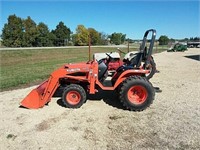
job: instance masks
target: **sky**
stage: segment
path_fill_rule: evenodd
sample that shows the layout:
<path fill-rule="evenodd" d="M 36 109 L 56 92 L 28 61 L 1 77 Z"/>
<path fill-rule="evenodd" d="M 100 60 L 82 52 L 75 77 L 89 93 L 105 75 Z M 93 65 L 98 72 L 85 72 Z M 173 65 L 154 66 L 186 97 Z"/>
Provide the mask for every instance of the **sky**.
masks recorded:
<path fill-rule="evenodd" d="M 30 16 L 37 24 L 40 22 L 47 24 L 50 30 L 55 29 L 57 24 L 62 20 L 66 26 L 70 28 L 72 32 L 76 32 L 76 26 L 82 24 L 87 28 L 91 27 L 95 29 L 100 32 L 103 32 L 107 34 L 111 34 L 114 32 L 120 32 L 126 35 L 127 38 L 136 39 L 141 39 L 143 35 L 146 30 L 152 28 L 157 30 L 157 38 L 162 35 L 167 35 L 169 38 L 180 39 L 193 37 L 200 36 L 200 0 L 194 0 L 185 1 L 177 0 L 164 1 L 154 0 L 156 1 L 151 0 L 147 1 L 147 0 L 138 1 L 134 0 L 116 0 L 118 1 L 112 0 L 108 1 L 102 0 L 94 1 L 90 0 L 86 1 L 82 0 L 83 1 L 56 0 L 58 1 L 50 0 L 41 0 L 29 1 L 21 0 L 17 1 L 13 0 L 0 0 L 0 34 L 2 33 L 2 29 L 4 25 L 7 21 L 8 16 L 15 14 L 19 17 L 24 19 Z"/>

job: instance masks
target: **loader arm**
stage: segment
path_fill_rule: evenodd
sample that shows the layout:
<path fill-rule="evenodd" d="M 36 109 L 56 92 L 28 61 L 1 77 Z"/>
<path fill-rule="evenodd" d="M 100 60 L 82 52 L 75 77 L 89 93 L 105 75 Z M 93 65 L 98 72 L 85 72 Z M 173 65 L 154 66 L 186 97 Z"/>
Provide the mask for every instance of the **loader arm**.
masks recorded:
<path fill-rule="evenodd" d="M 51 98 L 58 87 L 59 85 L 59 79 L 65 77 L 66 77 L 66 71 L 63 66 L 62 68 L 59 69 L 53 72 L 48 80 L 45 81 L 36 88 L 31 91 L 22 101 L 21 104 L 22 106 L 27 108 L 34 109 L 40 108 L 44 106 L 46 104 L 51 100 Z"/>

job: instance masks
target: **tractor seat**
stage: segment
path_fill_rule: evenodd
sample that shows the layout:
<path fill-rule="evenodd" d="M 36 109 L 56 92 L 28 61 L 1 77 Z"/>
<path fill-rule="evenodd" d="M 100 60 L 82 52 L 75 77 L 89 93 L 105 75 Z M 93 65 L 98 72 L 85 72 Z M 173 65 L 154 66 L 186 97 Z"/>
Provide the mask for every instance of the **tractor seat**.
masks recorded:
<path fill-rule="evenodd" d="M 130 61 L 129 66 L 132 66 L 134 68 L 139 68 L 140 67 L 143 55 L 143 53 L 141 52 L 137 53 Z"/>
<path fill-rule="evenodd" d="M 105 63 L 104 62 L 104 61 L 99 61 L 98 64 L 98 79 L 101 81 L 104 77 L 108 69 L 108 65 L 107 67 Z"/>
<path fill-rule="evenodd" d="M 126 66 L 128 65 L 123 65 L 119 67 L 116 71 L 118 72 L 122 72 L 130 69 L 134 69 L 134 67 L 130 65 Z"/>

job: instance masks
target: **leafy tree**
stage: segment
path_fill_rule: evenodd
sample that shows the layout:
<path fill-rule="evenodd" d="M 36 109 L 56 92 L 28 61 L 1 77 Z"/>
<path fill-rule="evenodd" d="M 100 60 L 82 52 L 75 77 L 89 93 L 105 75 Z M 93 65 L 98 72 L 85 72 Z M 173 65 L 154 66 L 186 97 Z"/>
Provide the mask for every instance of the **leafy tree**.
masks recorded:
<path fill-rule="evenodd" d="M 125 42 L 126 38 L 126 34 L 122 34 L 121 37 L 121 44 Z"/>
<path fill-rule="evenodd" d="M 80 46 L 84 46 L 88 45 L 89 31 L 86 29 L 88 28 L 86 28 L 82 25 L 78 25 L 76 30 L 76 34 L 72 37 L 75 38 L 73 40 L 75 41 L 75 45 Z"/>
<path fill-rule="evenodd" d="M 193 41 L 195 39 L 192 37 L 190 37 L 189 41 Z"/>
<path fill-rule="evenodd" d="M 99 32 L 98 32 L 93 28 L 88 28 L 89 35 L 91 40 L 91 44 L 94 45 L 95 45 L 99 44 L 101 36 L 100 38 L 100 36 Z"/>
<path fill-rule="evenodd" d="M 200 37 L 194 37 L 193 41 L 194 40 L 196 42 L 200 42 Z"/>
<path fill-rule="evenodd" d="M 159 44 L 160 45 L 167 45 L 169 41 L 169 38 L 165 35 L 161 35 L 159 39 L 158 38 Z"/>
<path fill-rule="evenodd" d="M 124 41 L 126 41 L 130 43 L 134 43 L 134 40 L 129 38 Z"/>
<path fill-rule="evenodd" d="M 71 32 L 70 28 L 67 27 L 67 25 L 66 27 L 62 21 L 56 26 L 56 29 L 51 32 L 55 35 L 56 38 L 54 42 L 54 45 L 58 46 L 62 46 L 67 45 L 70 40 L 70 36 Z"/>
<path fill-rule="evenodd" d="M 121 34 L 115 33 L 113 33 L 110 37 L 111 44 L 112 43 L 116 45 L 120 45 L 121 43 Z"/>
<path fill-rule="evenodd" d="M 100 34 L 100 39 L 99 44 L 102 45 L 108 45 L 108 39 L 109 37 L 106 33 L 102 32 L 98 34 Z"/>
<path fill-rule="evenodd" d="M 23 22 L 21 18 L 16 16 L 15 13 L 14 15 L 10 15 L 8 18 L 8 23 L 5 24 L 2 31 L 2 43 L 4 46 L 11 47 L 20 47 L 22 46 L 23 32 Z"/>
<path fill-rule="evenodd" d="M 200 41 L 200 37 L 190 37 L 188 40 L 191 42 L 199 42 Z"/>
<path fill-rule="evenodd" d="M 40 47 L 43 46 L 52 46 L 53 44 L 52 40 L 51 39 L 49 30 L 47 25 L 41 22 L 41 24 L 40 22 L 37 26 L 37 32 L 36 45 Z"/>
<path fill-rule="evenodd" d="M 121 33 L 115 33 L 117 32 L 113 33 L 110 37 L 111 42 L 115 44 L 115 45 L 119 45 L 123 43 L 125 40 L 126 35 Z"/>
<path fill-rule="evenodd" d="M 76 43 L 77 35 L 78 34 L 72 34 L 71 37 L 73 45 L 78 45 Z"/>
<path fill-rule="evenodd" d="M 23 42 L 23 46 L 29 47 L 33 46 L 37 46 L 36 43 L 37 32 L 37 28 L 35 27 L 37 27 L 36 23 L 32 20 L 30 16 L 28 16 L 27 19 L 26 18 L 23 22 L 24 27 Z"/>
<path fill-rule="evenodd" d="M 55 42 L 56 44 L 56 37 L 54 33 L 52 32 L 54 31 L 51 31 L 48 36 L 50 44 L 49 46 L 56 46 Z"/>
<path fill-rule="evenodd" d="M 169 42 L 174 43 L 175 43 L 175 39 L 171 38 L 170 37 Z"/>

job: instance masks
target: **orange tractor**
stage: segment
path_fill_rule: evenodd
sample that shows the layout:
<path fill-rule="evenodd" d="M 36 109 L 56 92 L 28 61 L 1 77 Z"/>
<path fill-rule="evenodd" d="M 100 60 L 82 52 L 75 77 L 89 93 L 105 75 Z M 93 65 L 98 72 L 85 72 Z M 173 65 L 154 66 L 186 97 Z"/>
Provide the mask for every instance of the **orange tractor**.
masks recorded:
<path fill-rule="evenodd" d="M 62 100 L 64 105 L 69 108 L 79 108 L 86 102 L 87 98 L 87 94 L 95 94 L 98 90 L 102 90 L 117 91 L 120 100 L 127 109 L 135 111 L 139 111 L 143 110 L 149 106 L 152 102 L 155 95 L 155 91 L 151 83 L 146 79 L 145 74 L 149 74 L 149 70 L 144 69 L 141 65 L 142 58 L 141 54 L 138 54 L 137 61 L 134 61 L 135 64 L 129 64 L 120 66 L 109 80 L 106 80 L 110 85 L 106 87 L 104 83 L 107 76 L 108 68 L 108 64 L 112 58 L 109 54 L 105 54 L 108 56 L 106 62 L 101 60 L 97 61 L 96 60 L 90 61 L 84 63 L 66 64 L 60 68 L 56 70 L 50 75 L 49 79 L 45 81 L 41 84 L 35 89 L 34 89 L 22 100 L 21 105 L 26 108 L 35 109 L 43 107 L 45 104 L 49 103 L 51 99 L 55 92 L 60 90 L 62 94 Z M 151 43 L 148 50 L 147 59 L 144 65 L 148 65 L 152 53 L 153 43 Z M 146 38 L 149 33 L 152 32 L 152 40 L 155 40 L 156 31 L 152 29 L 146 31 L 143 41 L 146 43 Z M 144 51 L 146 46 L 143 43 L 140 48 L 140 52 Z"/>

